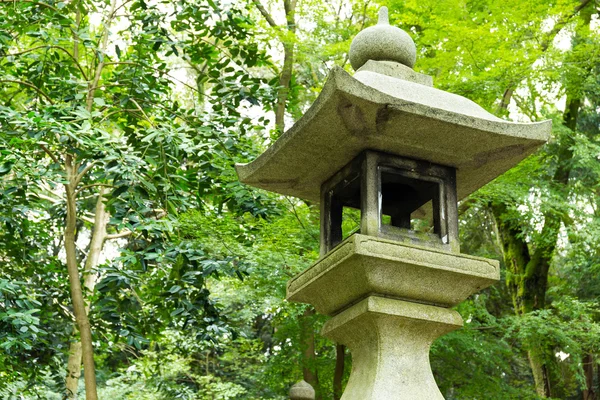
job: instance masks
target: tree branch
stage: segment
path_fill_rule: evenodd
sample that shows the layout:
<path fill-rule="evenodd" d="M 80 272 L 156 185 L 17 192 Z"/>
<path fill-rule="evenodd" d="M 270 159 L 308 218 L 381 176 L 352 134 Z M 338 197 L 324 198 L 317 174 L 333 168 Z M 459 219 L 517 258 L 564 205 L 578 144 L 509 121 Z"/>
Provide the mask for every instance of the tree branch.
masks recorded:
<path fill-rule="evenodd" d="M 173 80 L 183 85 L 196 92 L 201 93 L 198 89 L 174 77 L 168 73 L 148 65 L 144 65 L 136 62 L 131 62 L 125 61 L 123 62 L 108 62 L 104 64 L 104 66 L 115 65 L 130 65 L 139 66 L 143 68 L 148 68 L 168 77 Z M 205 94 L 201 94 L 205 96 Z"/>
<path fill-rule="evenodd" d="M 16 56 L 28 53 L 42 48 L 49 49 L 57 49 L 62 51 L 68 55 L 75 63 L 75 64 L 80 71 L 84 79 L 87 81 L 88 79 L 87 75 L 78 61 L 73 54 L 72 55 L 69 51 L 62 47 L 57 45 L 43 45 L 37 46 L 20 52 L 14 53 L 6 54 L 6 56 Z"/>
<path fill-rule="evenodd" d="M 33 1 L 23 0 L 0 0 L 0 3 L 15 3 L 15 4 L 20 2 L 23 3 L 30 3 L 36 5 L 47 7 L 51 9 L 56 12 L 60 11 L 56 8 L 46 3 Z"/>
<path fill-rule="evenodd" d="M 114 186 L 109 184 L 97 183 L 93 184 L 85 185 L 79 188 L 75 191 L 75 195 L 86 189 L 93 187 L 105 187 L 114 188 Z"/>
<path fill-rule="evenodd" d="M 590 3 L 593 1 L 591 0 L 581 0 L 579 5 L 573 9 L 573 12 L 566 16 L 561 17 L 556 23 L 553 28 L 546 36 L 544 40 L 541 45 L 542 52 L 546 51 L 554 39 L 570 20 L 572 18 Z"/>
<path fill-rule="evenodd" d="M 77 174 L 75 182 L 75 186 L 76 186 L 80 183 L 81 179 L 85 176 L 86 173 L 96 165 L 97 165 L 97 161 L 93 161 L 87 165 L 86 166 L 81 172 Z"/>
<path fill-rule="evenodd" d="M 558 34 L 566 25 L 569 21 L 573 17 L 589 4 L 593 1 L 591 0 L 580 0 L 580 4 L 574 8 L 572 13 L 566 16 L 561 17 L 554 26 L 552 30 L 546 35 L 540 46 L 542 54 L 545 53 L 554 39 Z M 504 93 L 500 104 L 497 111 L 498 114 L 507 109 L 515 89 L 518 84 L 511 83 Z"/>
<path fill-rule="evenodd" d="M 59 203 L 64 199 L 60 198 L 54 198 L 42 193 L 29 193 L 28 191 L 27 195 L 35 197 L 37 197 L 40 199 L 48 201 L 55 205 Z"/>
<path fill-rule="evenodd" d="M 311 233 L 307 228 L 300 218 L 298 214 L 295 206 L 288 196 L 285 196 L 285 198 L 291 206 L 292 208 L 292 212 L 296 218 L 301 227 L 314 239 L 316 240 L 320 239 Z"/>
<path fill-rule="evenodd" d="M 263 16 L 267 22 L 270 26 L 275 28 L 278 27 L 277 23 L 276 23 L 268 12 L 261 3 L 260 0 L 252 0 L 256 7 Z"/>
<path fill-rule="evenodd" d="M 87 216 L 81 215 L 77 217 L 85 222 L 87 222 L 91 224 L 94 224 L 95 222 L 93 218 Z"/>
<path fill-rule="evenodd" d="M 293 72 L 294 54 L 294 42 L 288 42 L 282 36 L 281 41 L 284 48 L 284 59 L 279 81 L 279 87 L 277 97 L 277 103 L 275 109 L 275 125 L 280 133 L 283 133 L 285 129 L 285 116 L 286 106 L 289 95 L 289 88 Z M 284 5 L 287 28 L 288 32 L 294 37 L 296 32 L 295 14 L 296 0 L 284 0 Z"/>
<path fill-rule="evenodd" d="M 106 240 L 121 238 L 123 238 L 131 235 L 132 233 L 133 235 L 133 231 L 127 229 L 123 231 L 115 234 L 108 234 L 105 236 Z"/>
<path fill-rule="evenodd" d="M 17 80 L 5 79 L 1 79 L 0 83 L 13 83 L 25 86 L 30 88 L 34 90 L 39 94 L 43 96 L 50 104 L 54 104 L 53 100 L 44 92 L 36 86 L 28 82 Z"/>
<path fill-rule="evenodd" d="M 118 109 L 105 114 L 104 117 L 98 122 L 101 123 L 111 116 L 118 113 L 125 112 L 136 112 L 139 110 L 135 109 Z"/>
<path fill-rule="evenodd" d="M 54 155 L 54 153 L 47 148 L 44 144 L 40 144 L 40 146 L 46 154 L 48 154 L 55 163 L 60 164 L 62 164 L 61 163 L 58 158 Z"/>
<path fill-rule="evenodd" d="M 103 22 L 104 29 L 102 38 L 102 42 L 101 46 L 98 50 L 97 54 L 105 54 L 108 43 L 108 39 L 109 29 L 113 20 L 116 7 L 116 0 L 111 0 L 111 8 L 106 18 Z M 102 71 L 105 65 L 103 57 L 97 66 L 93 80 L 89 84 L 88 88 L 91 89 L 97 87 L 100 80 Z M 87 110 L 91 111 L 93 104 L 94 94 L 94 90 L 89 90 L 87 96 L 86 100 Z"/>
<path fill-rule="evenodd" d="M 146 114 L 138 103 L 134 98 L 130 97 L 129 100 L 130 101 L 134 103 L 134 104 L 137 108 L 142 114 L 147 121 L 154 127 L 154 126 L 153 122 L 149 119 L 148 115 Z"/>

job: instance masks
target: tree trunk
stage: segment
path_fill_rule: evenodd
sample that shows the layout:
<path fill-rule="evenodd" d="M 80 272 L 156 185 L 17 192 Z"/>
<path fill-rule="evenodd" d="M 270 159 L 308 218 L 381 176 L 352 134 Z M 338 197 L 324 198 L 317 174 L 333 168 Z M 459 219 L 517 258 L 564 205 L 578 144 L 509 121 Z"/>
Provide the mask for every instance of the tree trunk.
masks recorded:
<path fill-rule="evenodd" d="M 599 364 L 596 368 L 596 379 L 599 386 L 600 386 L 600 366 Z"/>
<path fill-rule="evenodd" d="M 277 102 L 275 108 L 275 125 L 280 134 L 285 130 L 285 117 L 286 105 L 289 93 L 289 87 L 291 80 L 293 70 L 294 56 L 294 44 L 296 28 L 295 16 L 295 12 L 297 0 L 284 0 L 284 8 L 286 20 L 286 25 L 289 36 L 286 38 L 281 36 L 281 41 L 284 48 L 284 60 L 278 83 Z M 270 26 L 274 28 L 279 28 L 275 21 L 259 0 L 252 0 L 255 5 Z"/>
<path fill-rule="evenodd" d="M 106 229 L 108 217 L 103 200 L 106 190 L 104 187 L 100 187 L 96 204 L 93 231 L 90 241 L 89 250 L 84 268 L 84 285 L 86 292 L 86 297 L 93 294 L 96 282 L 96 276 L 92 270 L 98 266 L 100 255 L 102 251 L 106 237 Z M 80 341 L 71 342 L 70 347 L 66 379 L 67 395 L 68 399 L 77 399 L 77 393 L 78 381 L 80 377 L 82 356 L 82 346 Z M 85 309 L 86 315 L 89 314 L 90 306 L 90 302 L 86 298 L 85 305 Z"/>
<path fill-rule="evenodd" d="M 320 388 L 317 368 L 316 364 L 315 343 L 315 338 L 313 318 L 315 312 L 313 308 L 309 306 L 300 318 L 300 331 L 301 337 L 302 357 L 303 379 L 315 389 L 316 395 L 315 400 L 321 400 Z"/>
<path fill-rule="evenodd" d="M 534 382 L 537 395 L 541 397 L 551 397 L 551 392 L 546 367 L 542 358 L 530 351 L 528 354 L 529 361 L 532 372 L 534 378 Z"/>
<path fill-rule="evenodd" d="M 583 400 L 595 400 L 596 398 L 594 388 L 594 369 L 593 356 L 590 354 L 586 354 L 583 359 L 583 367 L 586 384 L 586 388 L 583 392 Z"/>
<path fill-rule="evenodd" d="M 67 209 L 66 218 L 66 223 L 64 235 L 64 242 L 72 303 L 77 325 L 79 329 L 82 348 L 82 356 L 84 368 L 84 376 L 87 400 L 97 400 L 97 393 L 91 329 L 86 310 L 80 278 L 76 254 L 75 235 L 77 215 L 76 204 L 76 188 L 78 184 L 77 169 L 76 164 L 72 165 L 72 155 L 67 155 L 65 164 L 68 183 L 65 184 Z"/>
<path fill-rule="evenodd" d="M 82 349 L 81 342 L 77 340 L 70 343 L 68 363 L 67 366 L 66 387 L 67 393 L 66 392 L 67 399 L 77 399 L 77 395 L 79 379 L 81 374 L 81 367 Z"/>
<path fill-rule="evenodd" d="M 544 308 L 549 266 L 559 230 L 554 231 L 554 237 L 548 230 L 554 225 L 550 223 L 550 216 L 547 216 L 543 230 L 549 238 L 547 245 L 544 249 L 540 246 L 533 257 L 530 255 L 529 248 L 519 229 L 502 219 L 507 210 L 506 204 L 492 204 L 492 212 L 495 218 L 503 249 L 504 259 L 508 272 L 506 278 L 506 283 L 512 298 L 514 311 L 517 316 L 522 316 L 532 311 Z M 537 394 L 542 397 L 551 396 L 544 361 L 541 357 L 530 350 L 528 355 Z"/>
<path fill-rule="evenodd" d="M 284 55 L 284 61 L 282 70 L 280 75 L 276 109 L 275 112 L 275 124 L 279 132 L 283 133 L 285 126 L 285 120 L 284 122 L 287 101 L 289 93 L 289 87 L 292 75 L 294 59 L 294 42 L 289 39 L 283 39 Z M 296 30 L 295 16 L 296 0 L 284 0 L 284 6 L 286 18 L 287 30 L 294 39 Z"/>
<path fill-rule="evenodd" d="M 344 373 L 345 363 L 345 346 L 337 343 L 336 348 L 336 362 L 334 374 L 333 385 L 333 396 L 334 400 L 340 400 L 343 393 L 342 382 Z"/>

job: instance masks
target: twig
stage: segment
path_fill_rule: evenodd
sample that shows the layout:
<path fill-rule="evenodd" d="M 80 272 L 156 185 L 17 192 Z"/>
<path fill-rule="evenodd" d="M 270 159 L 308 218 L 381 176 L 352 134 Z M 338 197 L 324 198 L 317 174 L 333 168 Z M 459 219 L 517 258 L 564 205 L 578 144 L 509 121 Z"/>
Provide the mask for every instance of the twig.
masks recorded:
<path fill-rule="evenodd" d="M 88 171 L 96 165 L 97 165 L 98 161 L 94 161 L 90 163 L 78 174 L 77 175 L 75 181 L 75 186 L 78 184 Z"/>
<path fill-rule="evenodd" d="M 148 65 L 144 65 L 136 62 L 131 62 L 125 61 L 123 62 L 111 62 L 105 63 L 105 66 L 112 65 L 133 65 L 138 66 L 144 68 L 148 68 L 168 77 L 173 80 L 204 96 L 209 97 L 214 99 L 214 97 L 209 96 L 202 93 L 196 88 L 174 77 L 168 73 L 159 69 Z"/>
<path fill-rule="evenodd" d="M 105 237 L 106 240 L 108 240 L 126 237 L 131 235 L 132 233 L 133 235 L 133 231 L 127 229 L 123 231 L 115 234 L 107 234 Z"/>
<path fill-rule="evenodd" d="M 95 224 L 95 220 L 89 217 L 82 215 L 81 214 L 78 218 L 86 222 L 93 224 Z"/>
<path fill-rule="evenodd" d="M 56 12 L 58 12 L 60 11 L 56 8 L 46 3 L 33 1 L 23 0 L 0 0 L 0 3 L 20 3 L 18 2 L 26 3 L 30 3 L 36 5 L 44 6 L 49 8 Z"/>
<path fill-rule="evenodd" d="M 105 187 L 114 188 L 114 185 L 99 183 L 95 183 L 93 184 L 85 185 L 79 188 L 75 191 L 75 195 L 88 188 L 95 187 Z"/>
<path fill-rule="evenodd" d="M 289 198 L 290 197 L 285 196 L 286 199 L 290 204 L 292 208 L 292 211 L 297 220 L 301 226 L 313 239 L 318 240 L 318 238 L 309 231 L 299 217 L 299 216 L 293 203 Z"/>
<path fill-rule="evenodd" d="M 44 152 L 50 156 L 55 163 L 60 164 L 62 163 L 58 160 L 58 159 L 54 154 L 54 153 L 47 148 L 44 144 L 40 144 L 40 146 L 44 151 Z"/>
<path fill-rule="evenodd" d="M 62 47 L 57 45 L 40 45 L 20 52 L 7 54 L 6 56 L 16 56 L 28 53 L 42 48 L 51 49 L 51 48 L 58 49 L 62 51 L 67 54 L 71 58 L 72 58 L 80 72 L 82 73 L 83 77 L 86 81 L 88 80 L 87 75 L 81 66 L 78 61 L 69 51 Z"/>
<path fill-rule="evenodd" d="M 113 111 L 106 114 L 99 122 L 99 124 L 106 120 L 109 117 L 115 114 L 122 112 L 134 112 L 139 111 L 136 109 L 120 109 Z"/>
<path fill-rule="evenodd" d="M 134 98 L 130 97 L 129 100 L 130 101 L 134 103 L 137 108 L 142 114 L 147 121 L 153 126 L 151 127 L 155 127 L 154 123 L 150 120 L 148 116 L 143 110 L 138 103 Z"/>
<path fill-rule="evenodd" d="M 278 27 L 277 23 L 276 23 L 268 12 L 260 2 L 259 0 L 252 0 L 256 7 L 263 16 L 270 26 L 275 28 Z"/>
<path fill-rule="evenodd" d="M 14 83 L 29 87 L 33 89 L 39 94 L 43 96 L 45 98 L 51 103 L 49 104 L 54 104 L 53 100 L 44 92 L 36 86 L 28 82 L 18 80 L 4 79 L 0 81 L 0 83 Z"/>

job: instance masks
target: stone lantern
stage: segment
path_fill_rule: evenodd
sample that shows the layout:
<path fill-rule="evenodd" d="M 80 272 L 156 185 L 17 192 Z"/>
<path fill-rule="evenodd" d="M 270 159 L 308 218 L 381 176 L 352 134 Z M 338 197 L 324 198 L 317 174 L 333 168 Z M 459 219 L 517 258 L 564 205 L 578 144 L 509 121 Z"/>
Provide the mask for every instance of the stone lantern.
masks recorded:
<path fill-rule="evenodd" d="M 515 123 L 497 118 L 466 98 L 433 88 L 431 77 L 413 71 L 416 55 L 415 44 L 407 33 L 388 24 L 387 8 L 380 9 L 378 24 L 359 33 L 350 47 L 350 61 L 356 73 L 352 76 L 339 67 L 332 70 L 318 98 L 304 116 L 252 163 L 236 166 L 240 181 L 256 187 L 321 203 L 321 257 L 310 267 L 288 282 L 287 295 L 288 300 L 312 304 L 319 313 L 331 316 L 322 331 L 323 335 L 349 347 L 354 365 L 342 400 L 393 399 L 443 399 L 433 377 L 429 362 L 429 346 L 437 338 L 462 326 L 462 318 L 452 308 L 469 296 L 499 280 L 499 265 L 497 261 L 461 254 L 459 245 L 457 202 L 517 164 L 546 141 L 551 130 L 551 121 L 528 124 Z M 343 209 L 354 209 L 360 212 L 360 230 L 346 238 L 342 236 Z M 429 227 L 421 227 L 424 220 L 429 222 Z"/>

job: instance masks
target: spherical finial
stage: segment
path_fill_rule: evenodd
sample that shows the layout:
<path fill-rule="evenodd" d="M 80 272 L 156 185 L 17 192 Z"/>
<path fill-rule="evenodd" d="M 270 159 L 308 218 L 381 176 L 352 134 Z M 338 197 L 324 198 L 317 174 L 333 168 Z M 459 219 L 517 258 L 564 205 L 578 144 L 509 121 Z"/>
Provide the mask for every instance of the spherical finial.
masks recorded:
<path fill-rule="evenodd" d="M 289 396 L 291 400 L 315 400 L 315 391 L 312 386 L 303 380 L 290 387 Z"/>
<path fill-rule="evenodd" d="M 384 61 L 394 61 L 405 65 L 411 68 L 414 66 L 416 59 L 416 47 L 411 37 L 404 30 L 389 25 L 388 12 L 387 7 L 381 7 L 379 14 L 378 24 L 363 30 L 355 37 L 351 44 L 349 54 L 349 59 L 354 70 L 357 70 L 369 60 Z"/>

